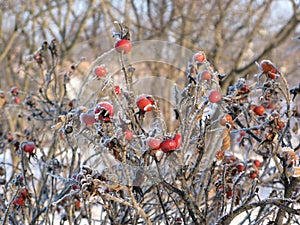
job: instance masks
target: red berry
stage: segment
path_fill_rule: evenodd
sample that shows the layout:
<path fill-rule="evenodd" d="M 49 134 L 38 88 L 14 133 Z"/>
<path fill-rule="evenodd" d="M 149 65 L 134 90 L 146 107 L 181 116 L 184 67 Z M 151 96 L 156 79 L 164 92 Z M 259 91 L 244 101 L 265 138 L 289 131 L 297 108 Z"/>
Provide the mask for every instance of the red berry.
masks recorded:
<path fill-rule="evenodd" d="M 237 161 L 237 157 L 236 157 L 233 155 L 231 155 L 230 158 L 230 162 L 235 163 Z"/>
<path fill-rule="evenodd" d="M 107 71 L 104 65 L 102 65 L 94 67 L 94 74 L 99 78 L 104 77 L 107 73 Z"/>
<path fill-rule="evenodd" d="M 226 193 L 226 197 L 228 198 L 232 198 L 233 194 L 232 190 L 228 190 Z"/>
<path fill-rule="evenodd" d="M 250 178 L 253 179 L 257 178 L 258 176 L 257 172 L 255 171 L 251 171 L 250 174 Z"/>
<path fill-rule="evenodd" d="M 25 204 L 25 199 L 22 195 L 18 197 L 14 200 L 13 204 L 14 203 L 15 205 L 24 206 Z"/>
<path fill-rule="evenodd" d="M 237 167 L 238 172 L 241 173 L 243 170 L 244 172 L 245 167 L 243 163 L 238 163 L 236 167 Z"/>
<path fill-rule="evenodd" d="M 246 132 L 242 130 L 241 132 L 240 130 L 240 136 L 242 137 L 246 136 L 247 133 Z"/>
<path fill-rule="evenodd" d="M 253 129 L 253 131 L 256 135 L 260 135 L 261 134 L 261 130 L 259 129 Z"/>
<path fill-rule="evenodd" d="M 35 144 L 32 142 L 22 142 L 21 144 L 21 148 L 24 152 L 28 152 L 28 153 L 32 154 L 35 148 Z"/>
<path fill-rule="evenodd" d="M 250 106 L 250 107 L 253 112 L 254 110 L 257 106 L 253 104 Z"/>
<path fill-rule="evenodd" d="M 82 113 L 80 115 L 80 119 L 81 123 L 82 123 L 89 127 L 93 125 L 96 121 L 95 119 L 95 115 L 94 114 Z"/>
<path fill-rule="evenodd" d="M 227 114 L 225 114 L 220 121 L 220 124 L 223 126 L 225 126 L 227 123 L 232 124 L 233 120 L 231 115 Z"/>
<path fill-rule="evenodd" d="M 73 190 L 77 190 L 80 189 L 80 186 L 76 184 L 75 183 L 72 187 Z"/>
<path fill-rule="evenodd" d="M 25 188 L 23 188 L 20 193 L 23 197 L 26 197 L 28 193 L 27 189 Z"/>
<path fill-rule="evenodd" d="M 136 100 L 137 107 L 139 108 L 141 112 L 145 112 L 150 111 L 154 108 L 155 108 L 154 100 L 153 99 L 151 95 L 147 95 L 144 94 L 140 95 L 139 95 Z"/>
<path fill-rule="evenodd" d="M 147 143 L 151 150 L 156 150 L 160 149 L 160 147 L 161 141 L 157 139 L 149 137 L 147 140 Z"/>
<path fill-rule="evenodd" d="M 172 139 L 169 139 L 162 141 L 160 145 L 161 150 L 165 153 L 167 153 L 175 150 L 177 145 L 176 141 Z"/>
<path fill-rule="evenodd" d="M 196 63 L 202 63 L 206 61 L 206 57 L 204 52 L 202 51 L 198 51 L 200 52 L 195 53 L 193 57 L 193 61 Z"/>
<path fill-rule="evenodd" d="M 114 110 L 112 105 L 110 103 L 106 102 L 101 102 L 97 104 L 94 110 L 95 115 L 95 119 L 97 120 L 109 122 L 111 118 L 112 118 L 114 114 Z"/>
<path fill-rule="evenodd" d="M 72 175 L 72 179 L 79 181 L 81 180 L 81 176 L 77 173 L 73 173 Z"/>
<path fill-rule="evenodd" d="M 115 191 L 115 189 L 111 188 L 107 188 L 103 191 L 106 193 L 116 192 Z"/>
<path fill-rule="evenodd" d="M 247 93 L 251 90 L 249 90 L 249 86 L 250 85 L 246 84 L 240 88 L 240 91 L 243 93 Z"/>
<path fill-rule="evenodd" d="M 270 60 L 262 60 L 260 64 L 260 67 L 263 72 L 271 79 L 275 80 L 278 76 L 277 75 L 278 71 L 277 70 L 273 64 Z"/>
<path fill-rule="evenodd" d="M 210 71 L 206 70 L 205 70 L 201 72 L 200 77 L 201 80 L 205 80 L 210 81 L 212 77 L 212 75 Z"/>
<path fill-rule="evenodd" d="M 173 139 L 176 143 L 176 148 L 179 148 L 181 144 L 182 138 L 181 134 L 176 134 Z"/>
<path fill-rule="evenodd" d="M 215 103 L 219 102 L 222 98 L 222 96 L 220 92 L 216 90 L 212 90 L 214 91 L 211 91 L 208 98 L 211 103 Z"/>
<path fill-rule="evenodd" d="M 216 157 L 218 160 L 222 160 L 224 156 L 224 152 L 220 150 L 219 149 L 216 153 Z"/>
<path fill-rule="evenodd" d="M 271 71 L 270 70 L 267 74 L 269 78 L 274 80 L 278 77 L 277 74 L 277 70 L 274 68 L 272 68 Z"/>
<path fill-rule="evenodd" d="M 15 86 L 10 89 L 10 93 L 14 96 L 18 95 L 19 93 L 19 88 Z"/>
<path fill-rule="evenodd" d="M 223 192 L 224 189 L 222 185 L 216 187 L 218 192 Z"/>
<path fill-rule="evenodd" d="M 256 106 L 254 109 L 254 113 L 257 115 L 262 116 L 264 114 L 265 110 L 263 106 Z"/>
<path fill-rule="evenodd" d="M 244 136 L 246 136 L 247 133 L 246 132 L 242 130 L 241 132 L 240 130 L 240 135 L 237 139 L 237 142 L 241 142 L 242 141 Z"/>
<path fill-rule="evenodd" d="M 13 103 L 16 104 L 20 104 L 21 100 L 20 97 L 16 97 L 18 96 L 14 97 L 13 98 Z"/>
<path fill-rule="evenodd" d="M 74 108 L 75 104 L 75 100 L 73 99 L 74 100 L 69 101 L 68 105 L 70 108 Z"/>
<path fill-rule="evenodd" d="M 19 177 L 19 182 L 23 182 L 24 181 L 24 177 L 22 176 Z"/>
<path fill-rule="evenodd" d="M 281 130 L 285 127 L 285 123 L 283 121 L 279 120 L 278 122 L 277 120 L 277 127 L 280 131 Z"/>
<path fill-rule="evenodd" d="M 75 209 L 79 210 L 77 209 L 79 209 L 81 205 L 80 201 L 76 201 L 75 204 Z"/>
<path fill-rule="evenodd" d="M 271 72 L 274 67 L 271 61 L 269 60 L 262 60 L 260 64 L 260 66 L 261 70 L 265 73 Z"/>
<path fill-rule="evenodd" d="M 129 140 L 128 141 L 132 140 L 133 136 L 133 131 L 131 130 L 126 130 L 125 133 L 125 140 Z"/>
<path fill-rule="evenodd" d="M 119 53 L 123 52 L 125 54 L 129 53 L 131 51 L 132 47 L 131 42 L 129 40 L 125 40 L 121 39 L 122 40 L 117 40 L 115 43 L 115 50 Z"/>
<path fill-rule="evenodd" d="M 264 104 L 267 109 L 271 109 L 275 108 L 275 103 L 274 105 L 273 101 L 269 100 L 270 101 L 266 101 L 265 104 Z"/>
<path fill-rule="evenodd" d="M 36 53 L 33 57 L 35 61 L 39 64 L 42 64 L 44 60 L 42 54 L 40 53 Z"/>
<path fill-rule="evenodd" d="M 176 218 L 176 225 L 180 225 L 183 224 L 183 221 L 181 217 L 177 217 L 179 218 Z"/>
<path fill-rule="evenodd" d="M 113 88 L 116 88 L 114 90 L 116 95 L 122 94 L 121 93 L 121 87 L 118 85 L 117 85 Z"/>
<path fill-rule="evenodd" d="M 6 140 L 7 138 L 8 142 L 12 142 L 14 139 L 14 138 L 11 132 L 8 132 L 6 135 Z"/>
<path fill-rule="evenodd" d="M 253 161 L 253 163 L 257 168 L 261 166 L 261 162 L 260 161 L 256 159 L 256 160 Z"/>

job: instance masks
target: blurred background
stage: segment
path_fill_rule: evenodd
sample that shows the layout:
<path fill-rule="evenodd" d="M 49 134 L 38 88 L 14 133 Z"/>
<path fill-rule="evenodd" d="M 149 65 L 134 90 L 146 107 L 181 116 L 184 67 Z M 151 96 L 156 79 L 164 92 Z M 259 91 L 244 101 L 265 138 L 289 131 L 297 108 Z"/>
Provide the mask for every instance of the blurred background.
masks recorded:
<path fill-rule="evenodd" d="M 183 0 L 151 0 L 146 1 L 134 0 L 103 1 L 99 0 L 48 0 L 37 1 L 33 0 L 0 0 L 0 73 L 1 79 L 0 88 L 4 89 L 10 86 L 17 85 L 25 90 L 30 87 L 30 78 L 19 73 L 20 68 L 26 67 L 26 56 L 33 53 L 45 40 L 49 41 L 55 38 L 59 47 L 60 65 L 62 70 L 72 62 L 76 62 L 81 57 L 85 57 L 89 63 L 113 46 L 112 32 L 117 30 L 113 22 L 117 20 L 125 23 L 130 27 L 132 41 L 149 40 L 160 40 L 178 44 L 194 51 L 204 50 L 213 66 L 222 73 L 229 74 L 225 85 L 232 83 L 236 75 L 242 76 L 257 72 L 254 62 L 265 58 L 273 60 L 291 82 L 299 73 L 299 39 L 292 39 L 300 34 L 300 17 L 299 10 L 300 4 L 298 0 L 199 0 L 195 1 Z M 154 76 L 156 70 L 155 65 L 151 65 Z"/>

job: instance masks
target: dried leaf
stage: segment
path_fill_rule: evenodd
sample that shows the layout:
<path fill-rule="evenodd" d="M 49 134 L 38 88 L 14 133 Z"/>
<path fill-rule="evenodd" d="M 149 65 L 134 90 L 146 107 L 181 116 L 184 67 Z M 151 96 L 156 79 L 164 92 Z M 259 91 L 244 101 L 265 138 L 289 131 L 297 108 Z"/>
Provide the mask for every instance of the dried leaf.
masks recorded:
<path fill-rule="evenodd" d="M 3 92 L 0 92 L 0 109 L 3 109 L 7 101 L 6 102 L 5 96 Z"/>
<path fill-rule="evenodd" d="M 224 151 L 229 149 L 231 145 L 230 129 L 230 127 L 227 127 L 223 134 L 223 138 L 222 143 L 221 150 Z"/>
<path fill-rule="evenodd" d="M 67 119 L 66 115 L 59 115 L 58 119 L 60 120 L 58 121 L 65 122 L 66 122 L 66 117 Z"/>
<path fill-rule="evenodd" d="M 300 177 L 300 167 L 294 167 L 293 170 L 294 170 L 293 177 Z"/>
<path fill-rule="evenodd" d="M 292 130 L 294 134 L 297 134 L 299 129 L 298 123 L 296 122 L 293 127 Z"/>
<path fill-rule="evenodd" d="M 63 124 L 63 122 L 58 122 L 58 123 L 52 126 L 51 125 L 51 130 L 57 130 L 61 128 L 62 128 Z"/>

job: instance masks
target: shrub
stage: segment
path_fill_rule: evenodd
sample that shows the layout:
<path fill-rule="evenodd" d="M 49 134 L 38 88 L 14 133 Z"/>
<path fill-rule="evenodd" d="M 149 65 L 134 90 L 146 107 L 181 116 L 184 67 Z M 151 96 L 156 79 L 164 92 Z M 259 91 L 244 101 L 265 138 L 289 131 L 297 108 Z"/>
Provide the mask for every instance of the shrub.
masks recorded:
<path fill-rule="evenodd" d="M 131 90 L 134 69 L 122 51 L 118 53 L 124 84 L 116 83 L 108 73 L 99 79 L 92 78 L 92 82 L 99 82 L 99 93 L 93 93 L 91 100 L 85 105 L 79 105 L 79 99 L 69 100 L 67 86 L 80 64 L 73 64 L 63 76 L 62 82 L 58 79 L 57 56 L 57 45 L 52 41 L 47 48 L 42 48 L 32 55 L 36 66 L 47 72 L 41 74 L 40 87 L 37 92 L 24 93 L 20 90 L 11 92 L 11 99 L 19 95 L 23 101 L 17 105 L 8 100 L 5 93 L 1 93 L 2 124 L 11 123 L 10 116 L 18 116 L 19 129 L 11 130 L 6 126 L 1 138 L 1 150 L 3 161 L 0 168 L 2 219 L 3 225 L 8 221 L 12 224 L 47 224 L 56 221 L 78 224 L 82 222 L 106 224 L 229 224 L 233 221 L 255 224 L 267 221 L 271 224 L 293 223 L 299 219 L 299 209 L 297 208 L 300 170 L 298 151 L 300 147 L 298 133 L 299 112 L 294 103 L 300 87 L 289 89 L 285 76 L 277 69 L 265 71 L 259 64 L 256 79 L 241 78 L 223 94 L 220 93 L 223 76 L 213 69 L 201 51 L 202 60 L 189 59 L 186 74 L 187 85 L 181 91 L 174 85 L 175 106 L 169 111 L 175 115 L 174 123 L 179 124 L 174 131 L 168 131 L 163 120 L 160 109 L 160 100 L 148 93 L 139 96 Z M 211 79 L 197 79 L 197 74 L 201 74 L 204 70 L 211 74 Z M 122 91 L 117 93 L 114 87 L 122 85 Z M 258 111 L 258 106 L 263 107 L 264 112 Z M 110 94 L 102 98 L 102 92 Z M 154 120 L 148 122 L 150 114 Z M 217 98 L 210 95 L 217 93 Z M 82 100 L 85 96 L 77 95 Z M 134 48 L 130 54 L 134 54 Z"/>

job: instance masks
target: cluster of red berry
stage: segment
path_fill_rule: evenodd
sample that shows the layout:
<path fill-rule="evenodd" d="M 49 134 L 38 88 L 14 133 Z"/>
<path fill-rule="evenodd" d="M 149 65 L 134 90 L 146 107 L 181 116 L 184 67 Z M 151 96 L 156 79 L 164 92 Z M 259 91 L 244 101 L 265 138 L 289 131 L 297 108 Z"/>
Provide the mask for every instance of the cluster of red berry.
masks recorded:
<path fill-rule="evenodd" d="M 247 182 L 247 177 L 254 179 L 259 177 L 259 171 L 261 167 L 261 161 L 257 159 L 250 159 L 246 162 L 244 162 L 237 157 L 232 153 L 226 152 L 219 150 L 216 154 L 217 162 L 216 164 L 217 166 L 214 172 L 213 180 L 214 180 L 215 191 L 218 192 L 225 193 L 227 198 L 231 198 L 233 195 L 233 188 L 234 182 L 237 178 L 237 177 L 241 175 L 245 176 L 244 180 L 244 184 L 248 183 Z M 237 198 L 241 198 L 244 190 L 242 185 L 234 190 L 238 193 Z"/>
<path fill-rule="evenodd" d="M 18 206 L 24 206 L 26 202 L 26 199 L 29 198 L 29 194 L 27 189 L 26 188 L 22 188 L 16 198 L 13 202 L 13 204 L 17 205 Z"/>
<path fill-rule="evenodd" d="M 182 139 L 181 135 L 179 134 L 175 134 L 174 137 L 169 137 L 162 141 L 161 141 L 158 139 L 150 137 L 147 139 L 147 143 L 150 149 L 154 154 L 157 150 L 161 149 L 164 153 L 172 152 L 180 147 Z"/>
<path fill-rule="evenodd" d="M 83 106 L 76 107 L 76 101 L 59 104 L 45 96 L 45 90 L 40 89 L 41 100 L 32 95 L 26 97 L 23 104 L 33 117 L 38 116 L 42 120 L 45 114 L 50 117 L 48 121 L 56 122 L 51 127 L 54 134 L 61 132 L 63 141 L 57 140 L 62 150 L 72 149 L 72 170 L 82 163 L 80 144 L 88 142 L 92 149 L 100 150 L 85 161 L 92 160 L 100 151 L 104 156 L 108 152 L 115 158 L 107 157 L 112 170 L 106 173 L 125 172 L 128 179 L 124 184 L 122 175 L 115 180 L 109 178 L 111 174 L 101 173 L 85 165 L 81 165 L 80 172 L 72 174 L 71 168 L 68 172 L 69 178 L 60 178 L 68 183 L 65 189 L 70 195 L 57 195 L 57 210 L 60 214 L 62 208 L 69 209 L 70 205 L 82 213 L 82 218 L 87 215 L 82 204 L 85 199 L 92 200 L 96 195 L 107 208 L 112 207 L 111 201 L 123 204 L 122 209 L 128 206 L 133 207 L 141 201 L 136 196 L 137 191 L 142 197 L 144 194 L 141 186 L 148 185 L 147 179 L 157 182 L 156 188 L 163 187 L 163 191 L 155 193 L 150 190 L 145 194 L 152 197 L 156 195 L 161 201 L 172 191 L 178 195 L 171 193 L 175 204 L 169 202 L 171 210 L 180 207 L 175 202 L 184 202 L 184 208 L 194 204 L 190 211 L 199 206 L 204 208 L 206 203 L 198 203 L 189 199 L 194 197 L 192 193 L 199 194 L 201 202 L 200 190 L 205 189 L 212 204 L 204 210 L 213 212 L 215 203 L 218 216 L 223 213 L 219 206 L 226 208 L 229 201 L 219 202 L 225 199 L 235 200 L 234 205 L 239 205 L 248 194 L 253 183 L 275 174 L 275 172 L 265 173 L 268 163 L 272 160 L 271 156 L 278 159 L 277 165 L 281 178 L 291 178 L 300 176 L 299 157 L 292 145 L 286 136 L 290 137 L 289 124 L 290 110 L 288 88 L 279 87 L 278 83 L 284 79 L 280 71 L 268 60 L 263 60 L 258 64 L 259 71 L 257 82 L 251 83 L 248 79 L 242 78 L 229 88 L 227 94 L 221 93 L 222 76 L 211 67 L 204 52 L 200 51 L 194 54 L 191 65 L 186 74 L 190 82 L 177 100 L 173 110 L 177 112 L 176 131 L 169 131 L 160 125 L 154 124 L 148 132 L 144 123 L 146 118 L 152 114 L 159 122 L 160 107 L 154 96 L 146 94 L 134 95 L 125 80 L 124 88 L 106 81 L 112 81 L 108 68 L 104 64 L 93 67 L 93 76 L 100 84 L 103 80 L 110 89 L 110 98 L 99 98 L 93 103 L 94 107 L 89 109 Z M 33 136 L 7 132 L 4 138 L 7 143 L 26 156 L 33 156 L 39 150 L 43 153 L 39 143 Z M 26 180 L 29 176 L 25 167 L 21 170 L 26 176 L 19 177 L 14 184 L 19 188 L 11 202 L 18 207 L 25 206 L 30 200 L 29 189 Z M 132 50 L 129 34 L 123 30 L 116 39 L 114 47 L 120 59 L 123 74 L 125 79 L 127 71 L 123 57 Z M 216 148 L 210 148 L 209 137 L 222 132 L 222 144 L 214 156 Z M 41 157 L 49 176 L 57 178 L 55 165 Z M 21 103 L 19 96 L 20 91 L 16 86 L 10 89 L 11 103 L 17 104 Z M 190 219 L 178 214 L 173 217 L 174 224 L 182 224 Z M 43 57 L 39 53 L 34 56 L 38 64 L 43 64 Z M 176 168 L 172 168 L 172 156 L 177 157 L 179 162 Z M 198 184 L 199 177 L 209 177 L 204 183 Z M 111 166 L 109 159 L 121 167 Z M 67 214 L 62 214 L 62 220 L 68 220 Z M 283 106 L 282 95 L 288 103 Z M 132 192 L 136 201 L 130 201 Z M 142 204 L 137 206 L 138 211 L 143 208 Z M 60 104 L 59 111 L 53 108 Z M 154 170 L 147 174 L 145 169 Z M 261 76 L 266 80 L 261 83 Z M 134 173 L 136 178 L 130 178 Z M 40 103 L 45 105 L 39 107 Z"/>
<path fill-rule="evenodd" d="M 281 73 L 270 60 L 263 60 L 258 64 L 259 72 L 257 82 L 250 85 L 249 81 L 241 78 L 236 82 L 234 86 L 229 87 L 227 95 L 224 98 L 224 104 L 226 109 L 225 114 L 220 117 L 220 124 L 226 127 L 223 137 L 222 148 L 216 152 L 216 168 L 213 175 L 216 197 L 219 193 L 224 193 L 227 198 L 232 198 L 233 194 L 237 201 L 244 195 L 244 185 L 248 183 L 247 177 L 253 179 L 260 178 L 261 170 L 265 162 L 256 158 L 261 156 L 264 160 L 268 158 L 270 154 L 274 154 L 281 160 L 283 168 L 286 168 L 286 173 L 287 177 L 293 176 L 297 178 L 300 174 L 300 170 L 298 166 L 299 157 L 293 149 L 278 147 L 279 152 L 275 152 L 274 146 L 278 141 L 278 136 L 283 134 L 286 127 L 285 119 L 286 113 L 285 107 L 290 107 L 282 104 L 282 96 L 289 100 L 286 96 L 289 91 L 287 87 L 286 90 L 279 88 L 280 77 L 285 85 L 285 83 Z M 236 133 L 238 134 L 237 141 L 239 145 L 239 152 L 234 153 L 234 147 L 232 137 Z M 243 160 L 244 156 L 241 151 L 242 149 L 249 152 L 249 154 L 253 159 L 248 156 Z M 239 179 L 243 182 L 238 186 L 233 183 Z M 266 77 L 265 80 L 261 85 L 260 80 L 265 73 Z"/>

